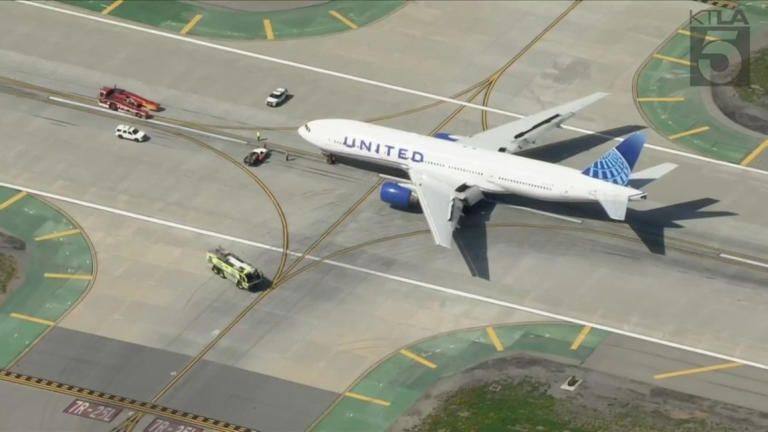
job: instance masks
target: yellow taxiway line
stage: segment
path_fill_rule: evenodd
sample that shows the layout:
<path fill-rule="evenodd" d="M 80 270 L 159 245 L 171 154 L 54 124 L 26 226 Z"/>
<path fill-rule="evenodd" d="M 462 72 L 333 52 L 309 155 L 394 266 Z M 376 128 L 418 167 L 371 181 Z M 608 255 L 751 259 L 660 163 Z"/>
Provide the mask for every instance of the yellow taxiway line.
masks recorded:
<path fill-rule="evenodd" d="M 195 25 L 202 19 L 203 15 L 201 14 L 197 14 L 184 26 L 180 32 L 180 34 L 184 34 L 185 35 L 194 28 Z"/>
<path fill-rule="evenodd" d="M 488 326 L 490 327 L 486 327 L 486 331 L 488 335 L 489 338 L 497 351 L 503 351 L 504 347 L 501 342 L 494 329 L 495 328 Z"/>
<path fill-rule="evenodd" d="M 685 100 L 684 97 L 645 97 L 641 98 L 637 98 L 638 103 L 639 102 L 680 102 Z"/>
<path fill-rule="evenodd" d="M 54 239 L 79 233 L 81 231 L 78 229 L 72 229 L 68 230 L 62 231 L 48 234 L 36 237 L 35 237 L 34 241 L 42 241 L 47 240 Z"/>
<path fill-rule="evenodd" d="M 32 322 L 40 324 L 50 326 L 54 326 L 55 322 L 47 320 L 26 315 L 17 313 L 14 312 L 9 315 L 13 318 L 14 318 Z"/>
<path fill-rule="evenodd" d="M 437 367 L 437 365 L 422 357 L 410 351 L 402 348 L 399 352 L 403 355 L 417 362 L 422 364 L 427 367 L 433 369 Z"/>
<path fill-rule="evenodd" d="M 348 19 L 336 11 L 335 10 L 331 10 L 330 9 L 329 14 L 343 23 L 352 29 L 356 29 L 359 27 L 358 26 Z"/>
<path fill-rule="evenodd" d="M 691 66 L 695 64 L 687 60 L 667 56 L 656 53 L 652 57 L 662 60 L 667 61 L 684 65 L 689 66 Z"/>
<path fill-rule="evenodd" d="M 727 363 L 710 366 L 684 370 L 660 374 L 655 375 L 654 379 L 658 380 L 681 376 L 694 374 L 698 373 L 714 371 L 726 369 L 744 365 L 740 363 L 734 362 L 732 363 Z"/>
<path fill-rule="evenodd" d="M 65 279 L 88 280 L 92 280 L 92 275 L 84 274 L 57 273 L 44 273 L 44 277 L 49 278 Z"/>
<path fill-rule="evenodd" d="M 719 41 L 722 40 L 718 38 L 713 36 L 705 35 L 697 33 L 693 33 L 687 30 L 686 30 L 681 29 L 676 32 L 679 34 L 685 35 L 693 37 L 710 41 Z"/>
<path fill-rule="evenodd" d="M 4 202 L 0 204 L 0 210 L 2 210 L 8 207 L 25 196 L 27 195 L 27 193 L 23 191 L 22 191 L 13 196 Z"/>
<path fill-rule="evenodd" d="M 704 132 L 710 129 L 709 125 L 697 128 L 691 130 L 676 134 L 669 136 L 668 138 L 672 140 L 687 136 Z"/>
<path fill-rule="evenodd" d="M 364 401 L 383 406 L 389 406 L 390 402 L 384 400 L 373 398 L 363 395 L 351 392 L 345 392 L 345 396 L 353 398 Z"/>
<path fill-rule="evenodd" d="M 263 19 L 263 24 L 265 31 L 266 36 L 268 40 L 274 40 L 274 33 L 272 28 L 271 21 L 270 19 Z"/>
<path fill-rule="evenodd" d="M 584 326 L 573 342 L 570 348 L 572 350 L 577 350 L 587 336 L 591 329 L 591 327 L 589 326 Z"/>
<path fill-rule="evenodd" d="M 115 0 L 115 1 L 103 10 L 102 10 L 101 14 L 106 15 L 110 14 L 110 13 L 124 2 L 124 0 Z"/>
<path fill-rule="evenodd" d="M 763 151 L 768 147 L 768 140 L 765 140 L 755 149 L 739 163 L 743 166 L 747 166 L 750 163 Z"/>

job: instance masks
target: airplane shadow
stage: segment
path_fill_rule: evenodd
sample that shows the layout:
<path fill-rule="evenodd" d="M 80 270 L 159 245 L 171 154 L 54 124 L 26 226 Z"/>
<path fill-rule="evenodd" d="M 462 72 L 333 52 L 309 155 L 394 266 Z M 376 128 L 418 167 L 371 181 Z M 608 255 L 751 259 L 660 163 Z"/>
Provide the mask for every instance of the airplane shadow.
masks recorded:
<path fill-rule="evenodd" d="M 738 213 L 727 211 L 707 211 L 703 209 L 719 202 L 719 200 L 712 198 L 701 198 L 698 199 L 643 211 L 628 209 L 627 216 L 627 224 L 635 233 L 651 253 L 662 255 L 666 254 L 664 235 L 667 228 L 684 228 L 677 221 L 701 219 L 730 216 L 734 216 Z"/>
<path fill-rule="evenodd" d="M 730 211 L 709 211 L 704 209 L 720 201 L 713 198 L 700 198 L 692 200 L 648 210 L 639 210 L 628 208 L 625 222 L 615 221 L 615 223 L 626 223 L 638 237 L 650 253 L 661 255 L 666 255 L 665 234 L 667 228 L 684 228 L 678 222 L 688 220 L 733 216 L 738 214 Z M 591 220 L 610 221 L 598 203 L 568 203 L 546 202 L 510 195 L 488 197 L 500 204 L 518 206 L 565 216 Z"/>

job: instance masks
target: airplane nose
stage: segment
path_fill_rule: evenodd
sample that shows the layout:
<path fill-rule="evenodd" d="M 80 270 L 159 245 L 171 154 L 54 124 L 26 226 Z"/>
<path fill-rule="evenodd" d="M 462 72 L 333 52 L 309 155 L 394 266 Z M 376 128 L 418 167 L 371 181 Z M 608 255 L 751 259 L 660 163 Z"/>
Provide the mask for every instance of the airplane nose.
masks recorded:
<path fill-rule="evenodd" d="M 312 131 L 310 123 L 312 123 L 313 122 L 308 122 L 301 126 L 298 130 L 299 135 L 306 140 L 312 142 L 311 139 L 310 135 Z"/>

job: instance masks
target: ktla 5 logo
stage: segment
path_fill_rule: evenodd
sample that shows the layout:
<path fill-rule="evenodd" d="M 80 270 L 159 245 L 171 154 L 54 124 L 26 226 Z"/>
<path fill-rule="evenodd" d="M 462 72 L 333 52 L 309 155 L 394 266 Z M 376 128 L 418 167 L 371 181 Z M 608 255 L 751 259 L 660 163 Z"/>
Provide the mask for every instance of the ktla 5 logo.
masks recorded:
<path fill-rule="evenodd" d="M 749 75 L 750 37 L 749 23 L 745 14 L 741 9 L 725 11 L 717 9 L 703 11 L 694 15 L 691 11 L 690 18 L 690 57 L 691 61 L 690 72 L 690 86 L 736 86 L 740 87 L 749 85 Z"/>

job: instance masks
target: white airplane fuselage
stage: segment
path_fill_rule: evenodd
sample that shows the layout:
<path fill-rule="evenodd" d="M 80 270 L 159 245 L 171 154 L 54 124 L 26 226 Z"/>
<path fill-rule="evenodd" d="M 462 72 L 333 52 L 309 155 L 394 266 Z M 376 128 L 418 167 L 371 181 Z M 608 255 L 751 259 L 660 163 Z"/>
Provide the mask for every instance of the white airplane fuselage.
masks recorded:
<path fill-rule="evenodd" d="M 599 192 L 624 195 L 633 200 L 643 198 L 645 193 L 636 189 L 611 183 L 587 176 L 575 169 L 506 153 L 494 152 L 432 137 L 358 121 L 342 119 L 313 120 L 299 129 L 300 136 L 320 148 L 326 154 L 339 155 L 402 169 L 406 171 L 414 167 L 454 179 L 458 179 L 485 192 L 501 194 L 513 194 L 548 201 L 587 202 L 596 200 Z"/>

